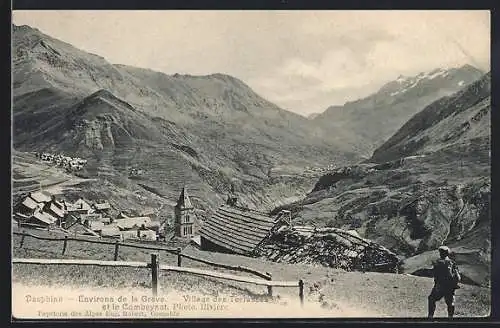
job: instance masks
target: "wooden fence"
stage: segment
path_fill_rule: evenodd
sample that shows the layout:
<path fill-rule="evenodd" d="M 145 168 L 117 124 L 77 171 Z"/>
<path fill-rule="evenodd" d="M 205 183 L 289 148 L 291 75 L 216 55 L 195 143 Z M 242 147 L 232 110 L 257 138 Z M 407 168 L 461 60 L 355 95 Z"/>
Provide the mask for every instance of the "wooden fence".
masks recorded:
<path fill-rule="evenodd" d="M 24 232 L 14 232 L 12 234 L 21 236 L 19 247 L 20 248 L 24 247 L 25 237 L 29 237 L 40 240 L 53 241 L 63 241 L 62 250 L 62 255 L 65 255 L 69 241 L 78 242 L 83 242 L 97 244 L 110 245 L 114 245 L 114 261 L 118 261 L 119 251 L 119 247 L 126 247 L 157 251 L 163 251 L 177 256 L 177 264 L 180 268 L 182 264 L 182 258 L 186 258 L 190 260 L 216 267 L 242 272 L 246 272 L 267 280 L 272 280 L 272 275 L 267 272 L 261 272 L 251 268 L 240 266 L 233 266 L 214 262 L 202 259 L 186 254 L 182 254 L 182 248 L 171 248 L 138 244 L 115 241 L 94 240 L 90 239 L 71 237 L 65 234 L 64 238 L 36 236 L 36 235 Z"/>
<path fill-rule="evenodd" d="M 272 297 L 272 287 L 298 287 L 299 291 L 299 298 L 302 306 L 304 302 L 304 285 L 303 280 L 295 281 L 274 281 L 266 279 L 259 279 L 211 271 L 195 268 L 190 268 L 177 266 L 159 265 L 158 254 L 152 253 L 150 263 L 144 262 L 111 261 L 76 259 L 49 259 L 27 258 L 15 258 L 11 261 L 14 263 L 52 265 L 86 265 L 97 266 L 118 267 L 151 268 L 152 292 L 155 297 L 158 291 L 158 281 L 159 271 L 171 271 L 198 275 L 234 281 L 254 284 L 259 285 L 264 285 L 268 287 L 268 295 Z"/>

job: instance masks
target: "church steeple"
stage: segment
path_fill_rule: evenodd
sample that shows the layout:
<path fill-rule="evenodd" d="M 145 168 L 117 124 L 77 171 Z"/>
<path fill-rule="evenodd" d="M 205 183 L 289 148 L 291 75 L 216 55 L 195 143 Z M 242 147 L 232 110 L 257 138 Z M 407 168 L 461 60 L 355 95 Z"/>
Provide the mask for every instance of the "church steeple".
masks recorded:
<path fill-rule="evenodd" d="M 182 210 L 190 209 L 193 208 L 191 201 L 187 192 L 186 187 L 183 187 L 181 193 L 177 202 L 176 207 Z"/>
<path fill-rule="evenodd" d="M 237 200 L 237 198 L 235 192 L 234 184 L 231 184 L 231 187 L 230 192 L 227 199 L 226 204 L 232 206 L 236 206 Z"/>
<path fill-rule="evenodd" d="M 194 221 L 195 217 L 194 208 L 188 195 L 186 187 L 183 187 L 175 207 L 175 235 L 178 237 L 188 237 L 194 235 Z"/>

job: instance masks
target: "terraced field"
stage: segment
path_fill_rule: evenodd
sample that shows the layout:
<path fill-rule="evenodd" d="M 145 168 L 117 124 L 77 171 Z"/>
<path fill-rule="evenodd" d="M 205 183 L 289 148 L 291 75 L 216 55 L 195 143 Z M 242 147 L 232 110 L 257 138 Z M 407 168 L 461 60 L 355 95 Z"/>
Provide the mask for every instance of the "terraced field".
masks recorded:
<path fill-rule="evenodd" d="M 72 177 L 62 170 L 52 166 L 37 159 L 33 154 L 14 151 L 12 156 L 13 192 L 15 194 L 30 192 L 42 188 L 56 185 L 70 180 Z"/>
<path fill-rule="evenodd" d="M 37 159 L 33 154 L 19 151 L 13 150 L 12 157 L 12 195 L 15 196 L 24 194 L 42 189 L 53 194 L 62 194 L 66 191 L 71 190 L 80 190 L 79 184 L 93 181 L 93 179 L 80 178 L 74 175 L 68 174 L 62 169 Z"/>

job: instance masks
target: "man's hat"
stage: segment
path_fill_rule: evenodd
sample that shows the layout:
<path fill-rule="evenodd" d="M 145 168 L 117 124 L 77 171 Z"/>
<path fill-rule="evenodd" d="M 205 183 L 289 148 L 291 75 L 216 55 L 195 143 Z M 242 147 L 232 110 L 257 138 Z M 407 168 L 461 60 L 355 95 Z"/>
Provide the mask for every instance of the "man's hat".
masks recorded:
<path fill-rule="evenodd" d="M 442 245 L 444 246 L 441 246 L 437 249 L 441 252 L 451 253 L 450 252 L 450 251 L 449 247 Z"/>

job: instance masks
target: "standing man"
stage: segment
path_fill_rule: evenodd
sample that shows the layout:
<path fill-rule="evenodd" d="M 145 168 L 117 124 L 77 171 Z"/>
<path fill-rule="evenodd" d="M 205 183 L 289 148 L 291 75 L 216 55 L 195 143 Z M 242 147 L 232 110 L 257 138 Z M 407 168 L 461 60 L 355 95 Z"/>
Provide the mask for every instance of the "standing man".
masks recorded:
<path fill-rule="evenodd" d="M 450 250 L 447 246 L 441 246 L 439 249 L 440 258 L 433 263 L 434 286 L 428 298 L 428 318 L 433 318 L 436 306 L 436 302 L 444 297 L 447 307 L 448 315 L 449 319 L 453 317 L 455 308 L 454 303 L 454 298 L 455 290 L 459 288 L 458 284 L 461 278 L 458 267 L 454 261 L 449 258 Z"/>

